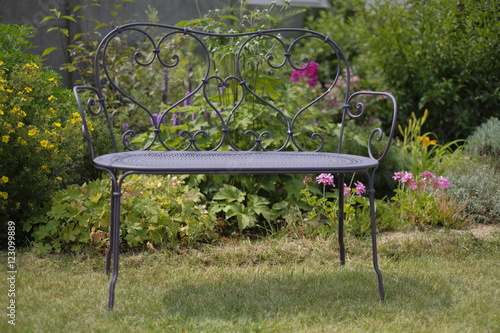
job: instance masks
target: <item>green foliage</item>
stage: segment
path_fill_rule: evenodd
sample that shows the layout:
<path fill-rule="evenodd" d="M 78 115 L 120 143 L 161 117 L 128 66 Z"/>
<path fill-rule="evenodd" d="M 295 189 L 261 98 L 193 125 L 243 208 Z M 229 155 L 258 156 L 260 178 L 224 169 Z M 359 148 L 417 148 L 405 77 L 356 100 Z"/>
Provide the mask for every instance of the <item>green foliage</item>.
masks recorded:
<path fill-rule="evenodd" d="M 446 157 L 452 154 L 454 150 L 461 149 L 458 144 L 465 140 L 456 140 L 442 144 L 438 143 L 437 137 L 434 133 L 428 132 L 421 135 L 421 130 L 429 114 L 426 109 L 421 118 L 417 118 L 413 112 L 405 129 L 401 125 L 397 125 L 402 137 L 401 150 L 408 155 L 408 161 L 410 172 L 414 174 L 419 174 L 425 171 L 442 173 L 441 161 Z"/>
<path fill-rule="evenodd" d="M 46 32 L 58 31 L 61 47 L 53 46 L 46 49 L 43 54 L 47 55 L 54 51 L 59 50 L 64 53 L 67 62 L 61 66 L 61 69 L 68 71 L 70 73 L 74 72 L 78 73 L 78 77 L 85 82 L 93 77 L 92 73 L 94 52 L 98 44 L 97 40 L 104 34 L 104 29 L 109 29 L 119 22 L 119 14 L 124 3 L 133 2 L 133 0 L 114 0 L 114 4 L 113 8 L 109 14 L 109 18 L 104 22 L 88 16 L 89 10 L 93 7 L 101 7 L 101 0 L 83 0 L 73 7 L 72 6 L 70 15 L 64 15 L 56 9 L 51 9 L 53 14 L 43 18 L 41 22 L 47 22 L 51 23 Z M 76 23 L 85 30 L 72 35 L 69 26 Z M 72 43 L 65 48 L 63 40 L 63 36 L 70 38 Z"/>
<path fill-rule="evenodd" d="M 121 239 L 130 247 L 144 246 L 153 251 L 159 246 L 173 246 L 179 244 L 191 245 L 195 242 L 212 240 L 215 235 L 216 220 L 209 215 L 203 204 L 204 197 L 196 188 L 184 183 L 184 178 L 172 176 L 147 176 L 131 175 L 125 182 L 124 186 L 126 191 L 122 198 L 121 211 Z M 92 246 L 99 248 L 107 247 L 109 238 L 110 182 L 103 180 L 96 180 L 80 186 L 73 185 L 56 192 L 48 206 L 45 214 L 37 216 L 29 220 L 28 227 L 32 229 L 36 247 L 48 251 L 55 251 L 88 249 Z"/>
<path fill-rule="evenodd" d="M 465 204 L 460 204 L 444 190 L 451 185 L 445 177 L 436 177 L 433 173 L 426 171 L 421 174 L 415 176 L 411 173 L 407 172 L 400 172 L 396 173 L 394 178 L 399 181 L 395 196 L 390 199 L 394 202 L 394 211 L 404 225 L 426 228 L 430 226 L 435 226 L 451 228 L 463 227 L 467 222 L 467 216 L 463 213 L 465 208 Z"/>
<path fill-rule="evenodd" d="M 500 90 L 498 84 L 500 77 L 499 57 L 500 51 L 498 47 L 500 32 L 499 1 L 466 1 L 459 4 L 454 0 L 426 1 L 410 1 L 404 6 L 396 6 L 388 2 L 379 2 L 376 7 L 364 17 L 365 22 L 370 22 L 365 34 L 371 51 L 363 52 L 364 56 L 360 61 L 366 65 L 383 70 L 383 83 L 393 89 L 400 104 L 403 117 L 410 117 L 410 110 L 432 110 L 426 130 L 434 131 L 441 130 L 439 134 L 449 140 L 466 137 L 478 125 L 499 110 Z M 412 28 L 408 34 L 408 27 Z"/>
<path fill-rule="evenodd" d="M 52 191 L 78 181 L 93 174 L 88 172 L 89 166 L 82 143 L 79 125 L 81 121 L 71 92 L 60 86 L 60 78 L 58 74 L 42 66 L 42 59 L 29 53 L 31 45 L 28 39 L 31 33 L 31 28 L 0 24 L 0 98 L 0 131 L 1 135 L 0 152 L 0 221 L 14 220 L 21 223 L 45 202 L 50 198 Z"/>
<path fill-rule="evenodd" d="M 241 230 L 255 226 L 259 216 L 261 216 L 269 222 L 272 222 L 276 217 L 277 212 L 272 211 L 269 206 L 269 202 L 266 198 L 252 194 L 247 194 L 234 186 L 225 184 L 211 199 L 218 202 L 210 206 L 210 213 L 215 214 L 221 212 L 225 212 L 225 218 L 227 219 L 235 217 L 237 220 L 239 229 Z"/>
<path fill-rule="evenodd" d="M 499 110 L 500 92 L 500 68 L 498 60 L 500 56 L 499 39 L 500 34 L 499 1 L 463 1 L 459 3 L 453 0 L 426 1 L 414 0 L 404 2 L 392 0 L 388 1 L 376 1 L 372 8 L 356 2 L 357 6 L 346 6 L 344 1 L 337 12 L 327 12 L 309 21 L 310 26 L 329 35 L 335 40 L 345 40 L 355 68 L 359 76 L 367 80 L 377 89 L 388 87 L 393 91 L 400 107 L 401 120 L 406 121 L 414 111 L 419 117 L 426 109 L 432 110 L 423 131 L 436 133 L 447 141 L 467 137 L 473 129 Z"/>
<path fill-rule="evenodd" d="M 498 186 L 500 183 L 500 173 L 491 166 L 491 162 L 481 157 L 466 155 L 464 151 L 446 160 L 444 164 L 446 169 L 445 174 L 452 184 L 449 190 L 450 195 L 456 200 L 459 205 L 465 205 L 465 209 L 472 222 L 485 223 L 499 223 L 500 219 L 500 192 Z"/>
<path fill-rule="evenodd" d="M 476 155 L 485 157 L 486 160 L 491 162 L 493 166 L 496 170 L 500 170 L 500 122 L 499 118 L 491 118 L 480 126 L 479 126 L 467 140 L 466 151 Z"/>

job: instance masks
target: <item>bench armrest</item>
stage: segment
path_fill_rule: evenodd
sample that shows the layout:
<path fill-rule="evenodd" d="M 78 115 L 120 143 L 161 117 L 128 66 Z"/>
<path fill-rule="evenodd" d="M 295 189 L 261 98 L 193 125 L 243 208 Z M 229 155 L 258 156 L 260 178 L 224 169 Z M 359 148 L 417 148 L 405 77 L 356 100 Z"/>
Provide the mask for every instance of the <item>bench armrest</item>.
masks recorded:
<path fill-rule="evenodd" d="M 378 127 L 373 129 L 370 134 L 367 144 L 368 154 L 370 158 L 373 158 L 381 162 L 386 155 L 391 145 L 397 122 L 397 102 L 393 95 L 387 92 L 371 91 L 359 91 L 350 95 L 347 101 L 345 108 L 347 114 L 344 116 L 344 120 L 346 115 L 354 119 L 362 117 L 365 113 L 365 109 L 366 107 L 364 102 L 357 102 L 355 107 L 358 111 L 354 113 L 351 107 L 351 103 L 358 97 L 364 95 L 379 96 L 387 98 L 391 100 L 393 108 L 392 112 L 392 116 L 390 120 L 390 126 L 387 141 L 381 153 L 374 157 L 373 150 L 373 140 L 375 139 L 380 142 L 384 136 L 384 132 L 382 128 Z"/>
<path fill-rule="evenodd" d="M 94 162 L 95 156 L 94 146 L 91 133 L 91 124 L 87 119 L 86 112 L 94 116 L 98 116 L 104 114 L 106 121 L 109 117 L 105 107 L 104 98 L 100 92 L 100 91 L 95 88 L 88 86 L 75 86 L 73 90 L 77 103 L 82 121 L 82 131 L 84 139 L 88 145 L 89 157 Z M 118 151 L 114 136 L 111 135 L 115 152 Z M 108 129 L 112 134 L 112 129 L 109 125 L 111 122 L 107 121 Z M 86 97 L 86 101 L 81 99 Z"/>

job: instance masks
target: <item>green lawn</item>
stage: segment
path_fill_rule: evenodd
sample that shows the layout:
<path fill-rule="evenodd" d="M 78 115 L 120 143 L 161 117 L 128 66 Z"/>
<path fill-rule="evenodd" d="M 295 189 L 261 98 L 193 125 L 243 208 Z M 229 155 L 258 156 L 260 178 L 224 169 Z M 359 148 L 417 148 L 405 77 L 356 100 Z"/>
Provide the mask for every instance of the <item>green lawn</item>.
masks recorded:
<path fill-rule="evenodd" d="M 500 332 L 500 232 L 493 232 L 487 240 L 474 237 L 470 232 L 461 234 L 432 231 L 423 233 L 412 233 L 410 238 L 390 237 L 380 244 L 380 265 L 385 278 L 386 302 L 379 302 L 376 276 L 371 266 L 369 241 L 347 238 L 348 260 L 345 267 L 339 267 L 336 242 L 327 240 L 307 240 L 269 239 L 258 241 L 229 241 L 225 244 L 197 249 L 183 249 L 170 253 L 131 253 L 123 255 L 114 312 L 107 312 L 108 277 L 104 274 L 104 257 L 99 255 L 52 255 L 41 257 L 31 252 L 19 253 L 17 259 L 18 269 L 16 285 L 16 326 L 9 325 L 4 314 L 0 326 L 2 332 L 263 332 Z M 8 303 L 7 292 L 2 281 L 2 309 Z M 2 252 L 2 261 L 6 263 L 6 254 Z"/>

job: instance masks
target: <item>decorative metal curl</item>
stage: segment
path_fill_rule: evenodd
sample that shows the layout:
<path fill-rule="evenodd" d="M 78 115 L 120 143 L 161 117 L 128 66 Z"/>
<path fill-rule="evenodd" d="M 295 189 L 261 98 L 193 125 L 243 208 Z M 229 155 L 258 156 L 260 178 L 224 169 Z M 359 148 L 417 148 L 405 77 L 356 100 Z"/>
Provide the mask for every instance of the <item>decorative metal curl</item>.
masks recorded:
<path fill-rule="evenodd" d="M 263 132 L 259 134 L 256 132 L 252 130 L 248 130 L 243 134 L 247 137 L 254 137 L 254 146 L 248 151 L 254 151 L 258 149 L 258 148 L 264 151 L 269 151 L 262 145 L 262 141 L 264 137 L 266 138 L 270 138 L 272 134 L 268 131 L 263 131 Z"/>
<path fill-rule="evenodd" d="M 366 108 L 364 103 L 362 102 L 357 102 L 355 108 L 360 112 L 356 114 L 351 112 L 351 109 L 348 104 L 346 108 L 349 116 L 354 119 L 359 118 L 360 118 L 363 116 L 364 116 Z"/>

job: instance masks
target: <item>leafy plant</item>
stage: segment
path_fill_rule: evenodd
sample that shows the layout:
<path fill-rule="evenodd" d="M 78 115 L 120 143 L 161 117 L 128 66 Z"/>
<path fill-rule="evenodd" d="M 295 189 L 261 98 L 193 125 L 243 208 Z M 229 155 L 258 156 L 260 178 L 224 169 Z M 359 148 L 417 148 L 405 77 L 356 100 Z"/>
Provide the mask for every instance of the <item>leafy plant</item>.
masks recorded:
<path fill-rule="evenodd" d="M 467 140 L 466 151 L 476 155 L 485 157 L 487 160 L 492 162 L 493 166 L 496 170 L 500 170 L 500 134 L 500 120 L 497 118 L 490 118 L 490 119 L 477 128 L 475 130 L 471 136 Z"/>
<path fill-rule="evenodd" d="M 155 252 L 159 247 L 183 244 L 191 245 L 197 242 L 206 242 L 214 239 L 217 222 L 207 211 L 204 202 L 204 197 L 197 188 L 184 183 L 184 177 L 168 176 L 147 176 L 131 175 L 124 184 L 126 192 L 122 198 L 121 211 L 121 237 L 129 247 L 145 246 Z M 109 180 L 95 180 L 80 186 L 73 185 L 56 193 L 48 205 L 46 213 L 30 219 L 28 226 L 33 232 L 34 246 L 46 251 L 59 251 L 67 250 L 76 251 L 93 247 L 100 249 L 108 247 L 109 233 L 109 215 L 110 209 Z"/>
<path fill-rule="evenodd" d="M 465 205 L 465 210 L 469 216 L 471 221 L 478 223 L 498 223 L 500 220 L 500 192 L 497 187 L 500 181 L 500 175 L 491 164 L 492 163 L 482 157 L 471 156 L 463 152 L 445 160 L 444 164 L 446 169 L 445 175 L 453 185 L 447 192 L 456 200 L 459 205 Z"/>
<path fill-rule="evenodd" d="M 460 148 L 458 144 L 465 140 L 456 140 L 443 144 L 438 143 L 437 137 L 434 133 L 428 132 L 421 134 L 421 130 L 429 114 L 426 109 L 421 118 L 417 118 L 413 112 L 408 124 L 404 129 L 401 125 L 397 125 L 402 137 L 402 148 L 404 152 L 408 153 L 411 174 L 419 174 L 425 171 L 442 172 L 440 165 L 441 161 L 448 155 L 452 154 L 455 150 Z"/>
<path fill-rule="evenodd" d="M 416 0 L 404 1 L 389 1 L 379 0 L 368 6 L 362 1 L 335 1 L 331 10 L 309 19 L 308 24 L 312 29 L 320 31 L 345 44 L 358 75 L 372 85 L 373 89 L 390 88 L 398 101 L 402 121 L 410 120 L 412 111 L 420 117 L 426 109 L 430 110 L 429 121 L 422 127 L 423 132 L 433 132 L 446 141 L 465 138 L 479 125 L 498 112 L 500 91 L 498 84 L 500 79 L 499 50 L 500 23 L 498 9 L 499 1 L 463 1 L 459 3 L 453 0 L 425 1 Z M 324 45 L 309 46 L 320 54 L 324 51 Z"/>
<path fill-rule="evenodd" d="M 4 221 L 13 220 L 22 223 L 48 199 L 53 191 L 69 184 L 81 182 L 85 178 L 95 175 L 89 166 L 82 143 L 79 125 L 81 121 L 71 92 L 60 85 L 60 75 L 42 66 L 42 58 L 30 54 L 29 50 L 32 46 L 30 41 L 31 29 L 19 26 L 0 24 L 0 42 L 2 46 L 0 53 L 0 179 L 0 219 Z"/>
<path fill-rule="evenodd" d="M 417 176 L 405 171 L 406 172 L 396 172 L 393 178 L 398 181 L 398 187 L 395 191 L 396 195 L 390 199 L 395 203 L 397 213 L 400 219 L 412 226 L 422 227 L 432 226 L 461 227 L 467 223 L 466 217 L 463 213 L 465 208 L 464 204 L 459 204 L 443 190 L 451 185 L 446 178 L 441 176 L 437 177 L 433 172 L 425 171 Z"/>

